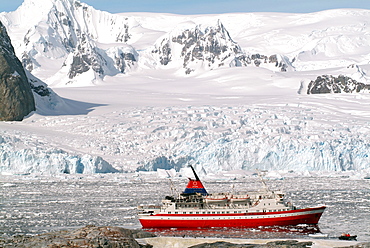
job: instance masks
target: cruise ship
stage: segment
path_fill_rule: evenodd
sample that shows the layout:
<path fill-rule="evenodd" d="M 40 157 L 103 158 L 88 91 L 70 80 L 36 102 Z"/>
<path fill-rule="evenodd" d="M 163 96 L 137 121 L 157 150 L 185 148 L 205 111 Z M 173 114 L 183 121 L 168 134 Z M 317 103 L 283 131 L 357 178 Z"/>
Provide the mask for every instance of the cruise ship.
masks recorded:
<path fill-rule="evenodd" d="M 245 228 L 265 226 L 283 226 L 303 224 L 317 224 L 326 207 L 322 206 L 303 208 L 298 208 L 289 202 L 285 201 L 283 192 L 269 190 L 262 176 L 260 176 L 263 187 L 260 190 L 252 192 L 228 193 L 213 193 L 209 194 L 204 187 L 192 166 L 190 166 L 194 174 L 194 179 L 189 178 L 188 184 L 183 192 L 175 196 L 166 196 L 160 206 L 138 206 L 138 215 L 140 223 L 144 229 L 157 228 L 180 228 L 189 229 L 218 227 L 235 228 Z"/>

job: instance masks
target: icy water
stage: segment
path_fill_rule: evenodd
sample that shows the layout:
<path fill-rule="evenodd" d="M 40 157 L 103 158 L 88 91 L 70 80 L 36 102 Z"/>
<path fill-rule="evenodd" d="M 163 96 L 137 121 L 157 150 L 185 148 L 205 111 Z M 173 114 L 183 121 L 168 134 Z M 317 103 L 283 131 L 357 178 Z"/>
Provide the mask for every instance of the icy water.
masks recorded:
<path fill-rule="evenodd" d="M 142 179 L 135 177 L 131 174 L 88 175 L 37 176 L 0 176 L 0 236 L 7 236 L 17 234 L 35 234 L 60 229 L 75 228 L 91 224 L 99 226 L 104 225 L 120 226 L 135 229 L 141 227 L 136 215 L 136 206 L 140 204 L 157 203 L 166 195 L 171 195 L 169 179 Z M 198 230 L 189 231 L 172 229 L 168 230 L 154 230 L 158 235 L 223 237 L 262 238 L 305 238 L 310 233 L 318 232 L 328 233 L 330 237 L 336 237 L 345 232 L 358 235 L 358 241 L 370 241 L 370 180 L 358 180 L 342 177 L 329 178 L 325 177 L 300 177 L 268 181 L 269 188 L 276 190 L 281 189 L 285 191 L 288 199 L 299 207 L 312 206 L 323 204 L 327 206 L 318 226 L 306 226 L 275 228 L 261 228 L 236 230 L 224 229 Z M 226 192 L 235 189 L 242 191 L 259 189 L 260 183 L 256 177 L 234 180 L 203 180 L 205 186 L 209 192 L 220 191 Z M 185 189 L 187 178 L 173 180 L 179 191 Z"/>

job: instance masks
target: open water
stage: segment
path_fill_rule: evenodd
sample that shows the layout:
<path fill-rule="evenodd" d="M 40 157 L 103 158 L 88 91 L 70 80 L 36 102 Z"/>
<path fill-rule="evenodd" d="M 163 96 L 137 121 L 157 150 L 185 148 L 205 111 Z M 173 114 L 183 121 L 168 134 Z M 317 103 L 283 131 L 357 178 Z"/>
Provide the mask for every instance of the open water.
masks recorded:
<path fill-rule="evenodd" d="M 0 176 L 0 236 L 9 236 L 17 234 L 24 234 L 29 235 L 61 229 L 76 228 L 87 225 L 94 225 L 98 226 L 107 225 L 136 229 L 141 227 L 136 215 L 136 206 L 140 204 L 159 203 L 164 196 L 171 194 L 169 179 L 155 179 L 134 177 L 130 174 L 105 174 L 103 175 L 77 175 L 45 176 L 26 175 L 20 176 Z M 359 180 L 346 177 L 300 177 L 298 178 L 286 178 L 282 180 L 271 180 L 267 182 L 270 188 L 276 190 L 280 189 L 286 191 L 286 197 L 298 207 L 305 207 L 325 204 L 327 208 L 317 226 L 272 227 L 268 228 L 240 229 L 182 230 L 171 229 L 167 230 L 152 230 L 159 235 L 170 236 L 219 237 L 246 238 L 305 238 L 311 233 L 320 232 L 329 234 L 334 239 L 344 232 L 358 235 L 358 241 L 370 241 L 370 180 L 363 179 Z M 235 180 L 202 180 L 208 192 L 229 192 L 236 189 L 240 191 L 256 190 L 261 186 L 258 178 L 246 178 Z M 182 178 L 172 180 L 180 193 L 185 187 L 188 179 Z"/>

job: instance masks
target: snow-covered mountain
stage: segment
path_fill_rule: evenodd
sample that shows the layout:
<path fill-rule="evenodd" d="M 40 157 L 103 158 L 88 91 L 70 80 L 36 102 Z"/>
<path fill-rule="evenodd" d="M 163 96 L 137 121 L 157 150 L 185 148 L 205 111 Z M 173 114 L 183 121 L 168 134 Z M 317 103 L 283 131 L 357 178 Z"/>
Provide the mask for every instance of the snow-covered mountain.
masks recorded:
<path fill-rule="evenodd" d="M 273 71 L 303 71 L 348 66 L 352 64 L 359 66 L 368 62 L 370 58 L 368 20 L 370 13 L 366 10 L 334 10 L 308 14 L 233 14 L 198 16 L 183 16 L 164 14 L 112 14 L 97 10 L 77 0 L 26 0 L 16 11 L 9 13 L 1 13 L 0 17 L 12 38 L 18 57 L 22 60 L 24 67 L 49 85 L 60 86 L 75 86 L 95 84 L 104 80 L 106 76 L 112 76 L 148 68 L 153 69 L 176 68 L 183 77 L 192 72 L 201 73 L 205 70 L 212 70 L 220 67 L 249 66 L 263 67 Z M 361 83 L 367 83 L 369 77 L 364 77 Z M 33 16 L 34 12 L 41 13 Z"/>
<path fill-rule="evenodd" d="M 40 111 L 18 124 L 0 123 L 1 144 L 7 152 L 0 156 L 0 172 L 15 173 L 55 173 L 63 171 L 64 165 L 68 165 L 69 173 L 80 173 L 78 165 L 87 156 L 97 162 L 84 163 L 89 173 L 104 164 L 104 172 L 114 171 L 113 167 L 121 171 L 168 169 L 174 168 L 178 171 L 189 163 L 194 164 L 200 174 L 222 173 L 222 171 L 263 169 L 292 171 L 356 171 L 360 175 L 370 173 L 369 135 L 370 97 L 368 92 L 370 63 L 370 10 L 344 9 L 305 14 L 265 13 L 246 13 L 194 16 L 148 13 L 132 13 L 112 14 L 97 10 L 76 0 L 27 0 L 14 12 L 0 14 L 0 19 L 7 28 L 17 55 L 30 72 L 28 78 L 40 78 L 37 89 L 42 95 L 46 86 L 41 86 L 41 80 L 63 97 L 57 111 Z M 338 91 L 353 93 L 331 94 Z M 16 137 L 20 142 L 11 141 Z"/>
<path fill-rule="evenodd" d="M 123 17 L 96 10 L 89 6 L 78 1 L 70 0 L 25 0 L 23 4 L 14 12 L 3 14 L 1 19 L 5 24 L 12 34 L 12 38 L 18 56 L 22 61 L 25 68 L 51 85 L 63 81 L 62 85 L 71 84 L 80 80 L 91 82 L 97 81 L 107 75 L 115 75 L 126 71 L 134 64 L 136 52 L 133 48 L 125 43 L 130 39 L 129 28 L 136 24 Z M 100 44 L 107 44 L 114 43 L 111 48 L 101 48 Z M 34 16 L 36 12 L 40 14 Z"/>
<path fill-rule="evenodd" d="M 212 26 L 207 26 L 197 25 L 190 29 L 188 24 L 184 29 L 178 28 L 169 33 L 168 36 L 158 41 L 152 53 L 157 55 L 155 61 L 160 61 L 161 65 L 166 66 L 171 65 L 176 68 L 180 68 L 184 70 L 187 75 L 195 71 L 204 70 L 210 70 L 226 66 L 232 67 L 235 66 L 245 66 L 253 64 L 258 67 L 263 63 L 272 63 L 283 71 L 287 69 L 287 64 L 279 61 L 277 55 L 273 55 L 269 57 L 260 54 L 246 55 L 238 44 L 232 40 L 229 33 L 219 19 L 216 25 Z"/>

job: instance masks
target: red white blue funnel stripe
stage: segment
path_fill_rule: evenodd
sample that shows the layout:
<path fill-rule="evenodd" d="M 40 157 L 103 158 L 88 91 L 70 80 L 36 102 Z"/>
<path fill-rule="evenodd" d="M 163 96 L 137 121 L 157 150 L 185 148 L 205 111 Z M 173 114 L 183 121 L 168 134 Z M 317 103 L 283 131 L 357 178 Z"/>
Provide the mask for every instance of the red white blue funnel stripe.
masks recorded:
<path fill-rule="evenodd" d="M 196 173 L 193 167 L 190 165 L 191 168 L 193 172 L 196 179 L 194 180 L 189 178 L 189 181 L 187 186 L 183 193 L 187 194 L 198 193 L 202 194 L 203 195 L 208 195 L 208 194 L 202 183 Z"/>

